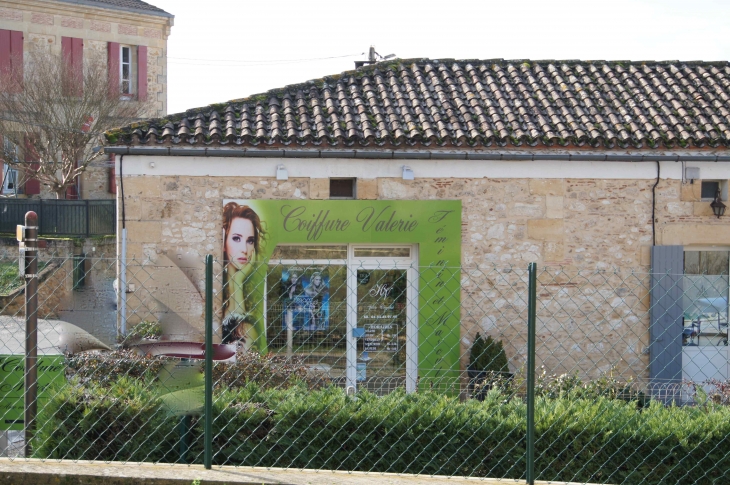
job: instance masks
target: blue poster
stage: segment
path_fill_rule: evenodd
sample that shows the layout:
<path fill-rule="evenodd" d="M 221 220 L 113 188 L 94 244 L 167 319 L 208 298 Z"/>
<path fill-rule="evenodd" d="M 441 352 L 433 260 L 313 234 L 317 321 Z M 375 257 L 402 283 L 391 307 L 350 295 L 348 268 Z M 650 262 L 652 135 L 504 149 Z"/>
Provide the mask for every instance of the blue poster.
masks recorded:
<path fill-rule="evenodd" d="M 283 302 L 282 329 L 286 330 L 290 324 L 293 330 L 315 331 L 329 329 L 329 311 L 330 283 L 327 267 L 309 267 L 291 266 L 283 269 L 281 279 L 281 297 Z"/>

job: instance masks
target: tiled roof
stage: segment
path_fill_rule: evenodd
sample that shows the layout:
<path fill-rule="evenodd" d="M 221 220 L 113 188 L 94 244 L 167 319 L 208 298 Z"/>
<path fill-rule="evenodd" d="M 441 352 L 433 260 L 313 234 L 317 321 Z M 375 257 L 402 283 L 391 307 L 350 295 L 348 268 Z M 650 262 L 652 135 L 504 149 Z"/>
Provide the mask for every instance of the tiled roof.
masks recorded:
<path fill-rule="evenodd" d="M 118 145 L 305 147 L 435 148 L 468 147 L 558 147 L 615 148 L 730 147 L 730 65 L 726 62 L 689 62 L 569 61 L 415 59 L 385 62 L 257 95 L 136 124 L 108 133 L 108 143 Z"/>
<path fill-rule="evenodd" d="M 155 6 L 141 0 L 59 0 L 64 2 L 107 8 L 130 11 L 134 11 L 142 13 L 147 13 L 153 15 L 160 15 L 172 17 L 172 15 L 165 11 Z"/>

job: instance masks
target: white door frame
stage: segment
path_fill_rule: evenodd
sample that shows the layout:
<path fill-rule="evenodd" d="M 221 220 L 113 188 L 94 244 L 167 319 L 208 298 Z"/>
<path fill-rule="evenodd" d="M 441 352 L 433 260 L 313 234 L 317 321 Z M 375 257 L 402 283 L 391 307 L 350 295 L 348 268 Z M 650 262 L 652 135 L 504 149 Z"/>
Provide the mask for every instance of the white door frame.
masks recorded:
<path fill-rule="evenodd" d="M 397 269 L 406 270 L 407 284 L 406 298 L 407 302 L 406 311 L 406 393 L 416 392 L 418 373 L 418 264 L 418 245 L 356 244 L 349 244 L 348 249 L 348 273 L 347 277 L 348 297 L 347 328 L 346 367 L 347 387 L 357 391 L 357 341 L 354 335 L 354 330 L 357 326 L 357 269 L 372 270 L 386 270 Z M 386 258 L 378 257 L 355 257 L 354 252 L 356 248 L 382 248 L 385 247 L 410 247 L 410 256 Z"/>

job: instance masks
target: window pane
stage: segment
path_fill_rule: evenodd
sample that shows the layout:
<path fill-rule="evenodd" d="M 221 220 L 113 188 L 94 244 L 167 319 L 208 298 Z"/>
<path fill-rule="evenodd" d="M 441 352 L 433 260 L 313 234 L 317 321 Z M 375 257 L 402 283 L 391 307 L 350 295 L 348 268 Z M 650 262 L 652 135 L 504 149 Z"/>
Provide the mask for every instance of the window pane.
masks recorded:
<path fill-rule="evenodd" d="M 376 247 L 374 248 L 354 248 L 354 257 L 410 257 L 410 247 Z"/>
<path fill-rule="evenodd" d="M 364 328 L 365 336 L 362 340 L 363 350 L 357 362 L 367 364 L 359 366 L 358 379 L 363 380 L 404 378 L 405 372 L 406 350 L 407 298 L 407 270 L 357 270 L 357 327 Z"/>
<path fill-rule="evenodd" d="M 700 253 L 700 268 L 702 274 L 713 275 L 728 275 L 728 266 L 730 253 L 723 251 L 705 251 Z"/>
<path fill-rule="evenodd" d="M 729 282 L 728 267 L 730 260 L 730 251 L 686 251 L 684 264 L 685 274 L 683 285 L 682 305 L 684 314 L 683 345 L 690 346 L 726 346 L 728 339 L 728 286 Z"/>
<path fill-rule="evenodd" d="M 330 198 L 354 198 L 354 179 L 330 179 Z"/>
<path fill-rule="evenodd" d="M 703 181 L 701 187 L 701 198 L 714 199 L 719 188 L 719 182 L 715 181 Z"/>
<path fill-rule="evenodd" d="M 726 251 L 686 251 L 685 254 L 684 273 L 690 275 L 728 275 L 728 268 L 730 261 L 730 252 Z"/>
<path fill-rule="evenodd" d="M 122 62 L 125 63 L 129 63 L 130 61 L 130 49 L 127 47 L 123 47 L 122 50 Z"/>
<path fill-rule="evenodd" d="M 684 251 L 684 273 L 694 275 L 701 274 L 699 268 L 699 251 Z"/>
<path fill-rule="evenodd" d="M 269 265 L 267 280 L 266 312 L 267 318 L 267 338 L 269 351 L 275 354 L 295 356 L 311 367 L 323 373 L 325 377 L 336 379 L 344 378 L 346 365 L 347 307 L 346 267 L 342 265 Z"/>
<path fill-rule="evenodd" d="M 274 260 L 294 260 L 298 259 L 311 260 L 343 260 L 347 259 L 347 245 L 332 246 L 316 245 L 317 246 L 294 245 L 278 245 L 270 258 Z"/>

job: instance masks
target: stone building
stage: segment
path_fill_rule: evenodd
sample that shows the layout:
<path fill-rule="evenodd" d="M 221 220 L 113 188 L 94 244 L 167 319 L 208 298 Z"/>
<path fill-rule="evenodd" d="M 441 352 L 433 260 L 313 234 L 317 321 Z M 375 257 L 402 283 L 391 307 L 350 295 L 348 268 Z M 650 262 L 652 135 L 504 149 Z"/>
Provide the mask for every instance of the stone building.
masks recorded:
<path fill-rule="evenodd" d="M 596 377 L 610 373 L 647 382 L 676 383 L 689 372 L 687 353 L 696 336 L 709 353 L 705 376 L 727 378 L 727 286 L 730 222 L 714 215 L 712 205 L 726 201 L 730 166 L 730 65 L 726 62 L 689 62 L 445 60 L 414 59 L 385 62 L 252 96 L 152 120 L 109 134 L 108 152 L 117 154 L 120 250 L 124 257 L 153 262 L 209 253 L 225 263 L 223 207 L 232 200 L 261 212 L 268 238 L 256 261 L 267 266 L 263 314 L 256 315 L 256 303 L 246 303 L 246 318 L 263 319 L 270 350 L 291 352 L 310 319 L 296 324 L 296 298 L 276 307 L 270 295 L 274 287 L 293 288 L 311 263 L 321 269 L 329 264 L 349 268 L 345 278 L 329 267 L 329 282 L 347 286 L 345 328 L 336 337 L 346 340 L 347 384 L 359 382 L 363 351 L 377 357 L 388 348 L 394 360 L 402 345 L 381 342 L 405 341 L 411 382 L 466 368 L 469 347 L 477 331 L 504 341 L 512 371 L 520 371 L 525 356 L 525 287 L 520 271 L 533 261 L 543 268 L 538 317 L 539 360 L 553 373 L 576 372 Z M 376 271 L 414 266 L 417 274 L 389 274 L 390 281 L 404 277 L 414 291 L 388 304 L 408 308 L 406 331 L 388 311 L 363 317 L 359 289 Z M 681 300 L 711 266 L 716 276 L 712 299 L 720 308 L 695 316 Z M 444 234 L 418 234 L 438 211 L 453 211 L 441 202 L 461 204 Z M 361 226 L 370 209 L 398 211 L 377 228 Z M 457 289 L 445 300 L 434 297 L 445 273 Z M 452 255 L 440 260 L 433 241 L 450 245 Z M 419 230 L 404 236 L 406 224 L 401 218 L 417 220 Z M 385 326 L 374 328 L 364 318 L 385 318 Z M 709 314 L 718 321 L 715 330 L 703 319 Z M 190 279 L 201 290 L 202 272 Z M 431 274 L 434 265 L 455 271 Z M 337 224 L 352 224 L 338 234 Z M 329 370 L 342 362 L 327 360 Z M 336 313 L 330 300 L 329 319 Z"/>
<path fill-rule="evenodd" d="M 126 82 L 130 96 L 142 96 L 151 101 L 152 116 L 164 116 L 167 112 L 167 41 L 173 22 L 173 15 L 141 0 L 0 0 L 0 69 L 6 69 L 13 58 L 23 58 L 23 54 L 38 46 L 48 47 L 54 54 L 89 59 L 95 56 L 113 60 L 120 65 L 120 82 Z M 84 174 L 79 184 L 80 192 L 75 198 L 90 199 L 114 198 L 114 173 L 108 162 L 94 162 Z M 52 198 L 56 196 L 32 179 L 22 195 Z M 13 193 L 17 187 L 8 187 L 6 183 L 2 193 Z M 9 183 L 14 177 L 3 177 Z"/>

